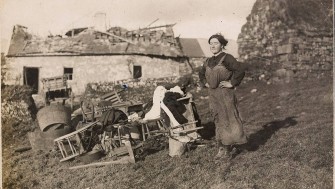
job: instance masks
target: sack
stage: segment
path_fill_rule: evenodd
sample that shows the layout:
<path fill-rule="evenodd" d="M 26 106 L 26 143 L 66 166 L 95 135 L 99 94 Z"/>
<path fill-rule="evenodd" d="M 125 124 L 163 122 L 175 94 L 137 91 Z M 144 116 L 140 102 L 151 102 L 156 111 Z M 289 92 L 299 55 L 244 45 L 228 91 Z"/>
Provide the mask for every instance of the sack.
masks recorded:
<path fill-rule="evenodd" d="M 109 125 L 118 124 L 116 123 L 125 122 L 129 119 L 128 118 L 127 116 L 123 111 L 116 109 L 113 108 L 108 110 L 103 113 L 100 119 L 101 124 L 102 122 L 103 128 L 104 128 Z"/>

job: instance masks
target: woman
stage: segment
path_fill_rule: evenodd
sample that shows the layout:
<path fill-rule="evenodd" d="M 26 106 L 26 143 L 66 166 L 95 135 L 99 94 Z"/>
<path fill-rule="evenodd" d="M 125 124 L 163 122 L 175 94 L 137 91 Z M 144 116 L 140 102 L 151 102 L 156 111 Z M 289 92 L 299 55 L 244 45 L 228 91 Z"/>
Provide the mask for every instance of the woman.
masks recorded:
<path fill-rule="evenodd" d="M 207 59 L 199 73 L 200 81 L 201 85 L 209 88 L 209 97 L 211 113 L 214 118 L 214 122 L 216 126 L 216 138 L 219 150 L 215 158 L 229 158 L 232 145 L 239 144 L 243 144 L 247 142 L 247 139 L 242 128 L 242 124 L 237 107 L 237 101 L 234 92 L 234 88 L 239 85 L 245 74 L 245 65 L 239 62 L 231 55 L 222 51 L 228 42 L 221 34 L 215 34 L 210 37 L 208 41 L 210 49 L 214 56 L 208 59 Z"/>

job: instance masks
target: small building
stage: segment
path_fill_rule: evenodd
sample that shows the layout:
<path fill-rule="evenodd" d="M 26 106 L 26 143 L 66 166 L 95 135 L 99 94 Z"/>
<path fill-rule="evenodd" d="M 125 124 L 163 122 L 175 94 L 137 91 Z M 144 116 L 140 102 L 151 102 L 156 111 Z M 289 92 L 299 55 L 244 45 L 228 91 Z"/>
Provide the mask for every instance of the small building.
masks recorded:
<path fill-rule="evenodd" d="M 4 78 L 4 84 L 10 84 L 31 85 L 39 95 L 47 90 L 41 81 L 63 78 L 68 84 L 74 94 L 80 94 L 84 91 L 87 84 L 93 82 L 111 82 L 128 79 L 138 79 L 172 77 L 177 77 L 193 71 L 182 51 L 179 44 L 175 38 L 172 28 L 175 25 L 168 25 L 151 27 L 130 31 L 120 27 L 113 27 L 105 31 L 97 30 L 94 28 L 76 28 L 69 31 L 63 36 L 49 36 L 45 38 L 30 34 L 24 26 L 15 25 L 14 27 L 9 49 L 6 58 L 6 74 Z"/>
<path fill-rule="evenodd" d="M 189 57 L 189 61 L 193 68 L 196 68 L 202 65 L 207 58 L 213 56 L 213 55 L 210 50 L 209 44 L 208 43 L 208 39 L 202 38 L 179 38 L 180 43 L 185 56 Z M 224 51 L 232 55 L 236 58 L 238 58 L 237 47 L 237 42 L 233 40 L 228 39 L 228 43 Z"/>

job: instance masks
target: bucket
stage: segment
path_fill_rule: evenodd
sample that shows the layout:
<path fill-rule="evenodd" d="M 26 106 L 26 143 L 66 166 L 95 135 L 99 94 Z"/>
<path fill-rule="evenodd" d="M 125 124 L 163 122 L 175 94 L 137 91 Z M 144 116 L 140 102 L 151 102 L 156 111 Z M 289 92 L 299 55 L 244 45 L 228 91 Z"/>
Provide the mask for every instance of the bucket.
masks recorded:
<path fill-rule="evenodd" d="M 170 137 L 169 140 L 169 155 L 172 157 L 177 156 L 181 156 L 185 151 L 187 142 L 191 141 L 190 140 L 190 138 L 186 136 L 177 136 L 173 138 Z"/>
<path fill-rule="evenodd" d="M 132 125 L 128 128 L 130 128 L 130 134 L 132 139 L 140 139 L 140 133 L 137 127 L 138 126 L 134 126 Z"/>

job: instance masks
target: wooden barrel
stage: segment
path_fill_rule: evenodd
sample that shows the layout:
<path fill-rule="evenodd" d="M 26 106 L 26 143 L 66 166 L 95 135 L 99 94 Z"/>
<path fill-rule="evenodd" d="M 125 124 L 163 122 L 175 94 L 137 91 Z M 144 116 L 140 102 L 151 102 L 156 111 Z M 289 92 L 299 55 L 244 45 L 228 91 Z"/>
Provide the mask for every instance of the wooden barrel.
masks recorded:
<path fill-rule="evenodd" d="M 40 129 L 44 132 L 51 128 L 56 129 L 58 128 L 52 127 L 52 126 L 56 124 L 65 124 L 69 126 L 71 126 L 71 112 L 70 108 L 62 105 L 49 105 L 51 106 L 47 106 L 39 110 L 37 114 L 37 119 Z"/>

